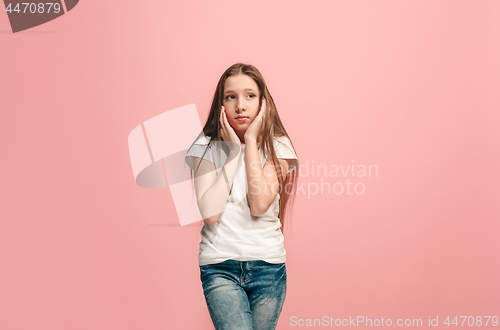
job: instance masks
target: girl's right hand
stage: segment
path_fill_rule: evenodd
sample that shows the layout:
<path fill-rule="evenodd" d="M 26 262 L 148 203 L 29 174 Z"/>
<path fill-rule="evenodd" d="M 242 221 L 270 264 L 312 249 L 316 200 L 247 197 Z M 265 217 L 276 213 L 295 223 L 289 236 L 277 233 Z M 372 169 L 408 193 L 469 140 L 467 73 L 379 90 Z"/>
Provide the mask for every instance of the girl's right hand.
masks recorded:
<path fill-rule="evenodd" d="M 236 134 L 234 130 L 229 123 L 227 119 L 227 116 L 225 110 L 225 108 L 222 104 L 220 114 L 221 132 L 220 134 L 224 141 L 228 142 L 228 147 L 229 145 L 230 150 L 234 150 L 236 147 L 240 148 L 236 151 L 240 152 L 242 148 L 240 139 L 239 138 Z"/>

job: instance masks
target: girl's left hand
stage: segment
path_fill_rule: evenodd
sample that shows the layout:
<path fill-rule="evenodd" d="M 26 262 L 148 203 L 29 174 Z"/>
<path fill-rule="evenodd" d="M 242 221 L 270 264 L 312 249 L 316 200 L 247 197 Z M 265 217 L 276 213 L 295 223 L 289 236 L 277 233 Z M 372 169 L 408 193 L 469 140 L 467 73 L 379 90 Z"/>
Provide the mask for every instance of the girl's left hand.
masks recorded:
<path fill-rule="evenodd" d="M 266 108 L 266 102 L 265 98 L 263 98 L 262 103 L 262 105 L 258 115 L 256 116 L 254 120 L 247 129 L 244 136 L 245 141 L 248 141 L 253 140 L 257 141 L 258 137 L 263 130 L 263 122 L 265 118 Z"/>

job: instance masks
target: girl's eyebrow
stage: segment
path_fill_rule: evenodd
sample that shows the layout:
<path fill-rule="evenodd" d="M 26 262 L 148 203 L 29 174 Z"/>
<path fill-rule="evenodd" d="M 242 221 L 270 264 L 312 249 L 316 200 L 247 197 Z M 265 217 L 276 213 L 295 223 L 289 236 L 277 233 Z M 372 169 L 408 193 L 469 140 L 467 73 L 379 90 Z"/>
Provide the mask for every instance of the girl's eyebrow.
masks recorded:
<path fill-rule="evenodd" d="M 251 91 L 255 92 L 256 91 L 250 88 L 246 88 L 245 91 Z M 230 93 L 234 93 L 234 91 L 232 90 L 228 90 L 230 91 L 226 91 L 224 94 Z"/>

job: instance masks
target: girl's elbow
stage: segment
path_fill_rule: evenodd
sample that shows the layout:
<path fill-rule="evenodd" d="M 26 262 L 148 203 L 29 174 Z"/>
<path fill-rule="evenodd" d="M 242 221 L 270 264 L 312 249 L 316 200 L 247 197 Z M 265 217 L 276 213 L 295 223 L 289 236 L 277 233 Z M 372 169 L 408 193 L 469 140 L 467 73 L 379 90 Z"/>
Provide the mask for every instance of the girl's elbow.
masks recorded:
<path fill-rule="evenodd" d="M 211 218 L 206 218 L 208 219 L 203 219 L 205 223 L 212 225 L 215 223 Z"/>
<path fill-rule="evenodd" d="M 211 225 L 215 224 L 216 223 L 218 219 L 220 214 L 216 214 L 218 215 L 215 215 L 211 217 L 209 217 L 205 219 L 203 219 L 205 222 Z"/>
<path fill-rule="evenodd" d="M 249 210 L 251 211 L 252 216 L 257 217 L 261 215 L 263 213 L 258 212 L 254 212 L 254 210 L 253 209 Z"/>
<path fill-rule="evenodd" d="M 257 217 L 260 216 L 266 212 L 269 208 L 261 207 L 254 207 L 250 209 L 252 215 Z"/>
<path fill-rule="evenodd" d="M 270 203 L 265 203 L 260 205 L 254 204 L 252 205 L 250 202 L 250 211 L 253 216 L 260 216 L 268 211 L 271 206 L 272 202 Z"/>
<path fill-rule="evenodd" d="M 252 216 L 256 217 L 261 215 L 262 214 L 261 209 L 259 206 L 254 203 L 252 204 L 250 201 L 249 206 L 250 212 Z"/>

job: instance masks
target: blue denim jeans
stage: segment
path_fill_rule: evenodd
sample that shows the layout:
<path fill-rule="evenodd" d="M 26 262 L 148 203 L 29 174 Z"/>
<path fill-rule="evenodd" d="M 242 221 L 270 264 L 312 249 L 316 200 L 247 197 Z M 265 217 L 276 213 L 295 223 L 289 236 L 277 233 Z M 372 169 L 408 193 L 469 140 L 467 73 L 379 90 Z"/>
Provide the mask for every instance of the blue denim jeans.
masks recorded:
<path fill-rule="evenodd" d="M 226 260 L 220 263 L 200 266 L 200 276 L 207 305 L 211 318 L 216 330 L 275 330 L 286 295 L 287 276 L 285 263 L 273 264 L 261 260 L 247 261 Z"/>

